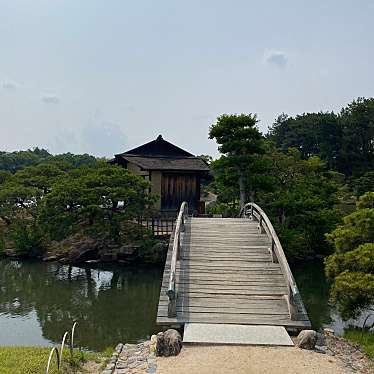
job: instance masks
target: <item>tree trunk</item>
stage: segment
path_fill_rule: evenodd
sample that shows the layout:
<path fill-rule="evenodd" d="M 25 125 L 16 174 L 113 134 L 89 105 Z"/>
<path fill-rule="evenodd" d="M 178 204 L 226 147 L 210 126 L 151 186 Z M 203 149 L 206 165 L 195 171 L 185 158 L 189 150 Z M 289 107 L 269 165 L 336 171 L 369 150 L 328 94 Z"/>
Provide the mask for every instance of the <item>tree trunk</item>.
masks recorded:
<path fill-rule="evenodd" d="M 254 190 L 252 185 L 250 185 L 250 189 L 249 194 L 250 202 L 252 202 L 253 203 L 255 199 L 255 190 Z"/>
<path fill-rule="evenodd" d="M 240 199 L 240 209 L 243 209 L 246 202 L 246 192 L 245 188 L 244 179 L 243 175 L 240 175 L 239 177 L 239 181 Z"/>
<path fill-rule="evenodd" d="M 281 222 L 282 226 L 285 226 L 286 221 L 286 217 L 284 209 L 282 209 L 282 213 Z"/>

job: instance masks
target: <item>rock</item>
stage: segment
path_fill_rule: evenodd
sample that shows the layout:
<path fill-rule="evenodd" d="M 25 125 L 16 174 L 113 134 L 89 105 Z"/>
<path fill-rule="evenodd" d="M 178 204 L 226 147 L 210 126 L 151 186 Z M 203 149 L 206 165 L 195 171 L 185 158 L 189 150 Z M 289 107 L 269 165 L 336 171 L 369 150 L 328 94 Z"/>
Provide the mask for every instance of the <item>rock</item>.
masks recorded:
<path fill-rule="evenodd" d="M 115 363 L 109 363 L 106 368 L 106 370 L 114 370 L 115 368 Z"/>
<path fill-rule="evenodd" d="M 326 346 L 326 338 L 324 334 L 318 333 L 317 332 L 317 337 L 316 346 Z"/>
<path fill-rule="evenodd" d="M 86 263 L 91 264 L 96 264 L 100 262 L 100 260 L 96 259 L 92 259 L 94 260 L 89 260 L 85 261 Z"/>
<path fill-rule="evenodd" d="M 138 250 L 139 250 L 139 246 L 135 245 L 125 245 L 119 248 L 118 248 L 117 252 L 119 255 L 130 256 L 137 254 Z"/>
<path fill-rule="evenodd" d="M 152 335 L 150 339 L 151 344 L 156 344 L 157 342 L 157 336 L 156 335 Z"/>
<path fill-rule="evenodd" d="M 335 335 L 334 330 L 330 328 L 324 328 L 324 330 L 323 330 L 325 335 L 327 336 L 331 336 Z"/>
<path fill-rule="evenodd" d="M 315 347 L 317 340 L 317 335 L 316 331 L 312 330 L 304 330 L 299 333 L 299 334 L 296 341 L 296 345 L 300 348 L 304 349 L 313 350 Z"/>
<path fill-rule="evenodd" d="M 130 373 L 130 369 L 126 368 L 122 368 L 124 369 L 120 369 L 116 370 L 116 374 L 125 374 Z"/>
<path fill-rule="evenodd" d="M 55 261 L 59 258 L 58 257 L 54 255 L 52 255 L 50 256 L 45 257 L 41 260 L 45 262 Z"/>
<path fill-rule="evenodd" d="M 126 369 L 128 366 L 126 362 L 118 362 L 116 366 L 117 369 Z"/>
<path fill-rule="evenodd" d="M 118 255 L 117 257 L 117 253 L 111 252 L 108 252 L 104 253 L 100 253 L 100 261 L 105 262 L 113 262 L 117 261 Z"/>
<path fill-rule="evenodd" d="M 157 334 L 157 340 L 156 351 L 158 356 L 165 356 L 165 357 L 178 355 L 181 350 L 182 346 L 182 341 L 181 336 L 177 330 L 170 329 L 165 332 L 161 332 Z"/>
<path fill-rule="evenodd" d="M 124 349 L 128 350 L 126 349 L 132 349 L 136 347 L 136 345 L 134 344 L 128 344 L 128 343 L 124 345 Z"/>
<path fill-rule="evenodd" d="M 328 349 L 327 346 L 323 346 L 315 345 L 315 350 L 317 353 L 326 354 Z"/>

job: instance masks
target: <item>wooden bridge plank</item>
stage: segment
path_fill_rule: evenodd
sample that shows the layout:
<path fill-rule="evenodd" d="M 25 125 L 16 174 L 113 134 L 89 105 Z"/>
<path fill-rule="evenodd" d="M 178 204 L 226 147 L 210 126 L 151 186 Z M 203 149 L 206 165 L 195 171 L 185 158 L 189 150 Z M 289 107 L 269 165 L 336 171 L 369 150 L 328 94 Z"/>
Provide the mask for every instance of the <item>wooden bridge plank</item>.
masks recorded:
<path fill-rule="evenodd" d="M 205 276 L 205 277 L 200 274 L 177 274 L 178 283 L 203 284 L 211 284 L 234 285 L 259 285 L 263 284 L 272 285 L 279 285 L 284 286 L 284 279 L 282 275 L 272 275 L 252 277 L 243 277 L 231 275 L 230 276 L 226 276 L 223 274 L 208 276 L 210 275 Z M 162 278 L 166 281 L 168 281 L 168 274 Z"/>
<path fill-rule="evenodd" d="M 279 264 L 272 263 L 269 251 L 270 241 L 266 235 L 259 235 L 257 222 L 244 219 L 219 219 L 194 218 L 190 219 L 182 236 L 181 256 L 177 266 L 177 318 L 167 318 L 168 304 L 168 298 L 166 294 L 170 273 L 171 250 L 169 250 L 166 261 L 160 296 L 157 320 L 158 324 L 182 324 L 187 322 L 208 323 L 259 324 L 286 326 L 296 328 L 303 328 L 311 326 L 300 297 L 297 303 L 297 320 L 290 320 L 286 300 L 284 296 L 287 292 L 285 285 L 285 279 Z"/>
<path fill-rule="evenodd" d="M 168 318 L 167 315 L 159 315 L 158 320 L 158 324 L 183 324 L 187 322 L 202 323 L 224 323 L 243 324 L 266 325 L 271 325 L 286 326 L 296 328 L 306 328 L 310 327 L 309 321 L 294 320 L 290 320 L 288 316 L 286 316 L 283 318 L 276 318 L 276 316 L 270 316 L 266 317 L 262 316 L 245 316 L 241 315 L 235 316 L 220 315 L 218 314 L 210 315 L 210 313 L 202 314 L 204 313 L 199 314 L 196 313 L 192 314 L 186 314 L 182 315 L 178 314 L 176 318 Z"/>

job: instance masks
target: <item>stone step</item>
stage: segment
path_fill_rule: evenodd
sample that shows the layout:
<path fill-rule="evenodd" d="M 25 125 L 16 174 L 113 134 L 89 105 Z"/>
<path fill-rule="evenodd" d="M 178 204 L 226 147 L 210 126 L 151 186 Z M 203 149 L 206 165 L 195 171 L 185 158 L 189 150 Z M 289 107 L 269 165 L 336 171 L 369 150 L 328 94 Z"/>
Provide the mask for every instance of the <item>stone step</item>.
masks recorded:
<path fill-rule="evenodd" d="M 246 345 L 277 346 L 292 346 L 294 345 L 284 326 L 250 325 L 218 324 L 190 323 L 185 323 L 184 330 L 183 343 L 200 344 Z"/>

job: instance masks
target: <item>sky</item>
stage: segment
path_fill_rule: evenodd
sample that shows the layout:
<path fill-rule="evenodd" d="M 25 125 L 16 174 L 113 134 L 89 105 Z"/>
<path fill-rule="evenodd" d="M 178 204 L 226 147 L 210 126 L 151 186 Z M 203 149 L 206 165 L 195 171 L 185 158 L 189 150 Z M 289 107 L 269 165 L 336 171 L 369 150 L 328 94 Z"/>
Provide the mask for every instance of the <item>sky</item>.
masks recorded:
<path fill-rule="evenodd" d="M 208 138 L 209 127 L 222 113 L 257 113 L 260 131 L 265 132 L 280 113 L 292 115 L 315 111 L 337 111 L 357 97 L 374 97 L 374 0 L 265 1 L 217 0 L 135 0 L 0 0 L 0 150 L 12 151 L 40 146 L 53 153 L 72 152 L 108 156 L 127 150 L 162 135 L 166 139 L 195 154 L 217 155 L 217 144 Z"/>

